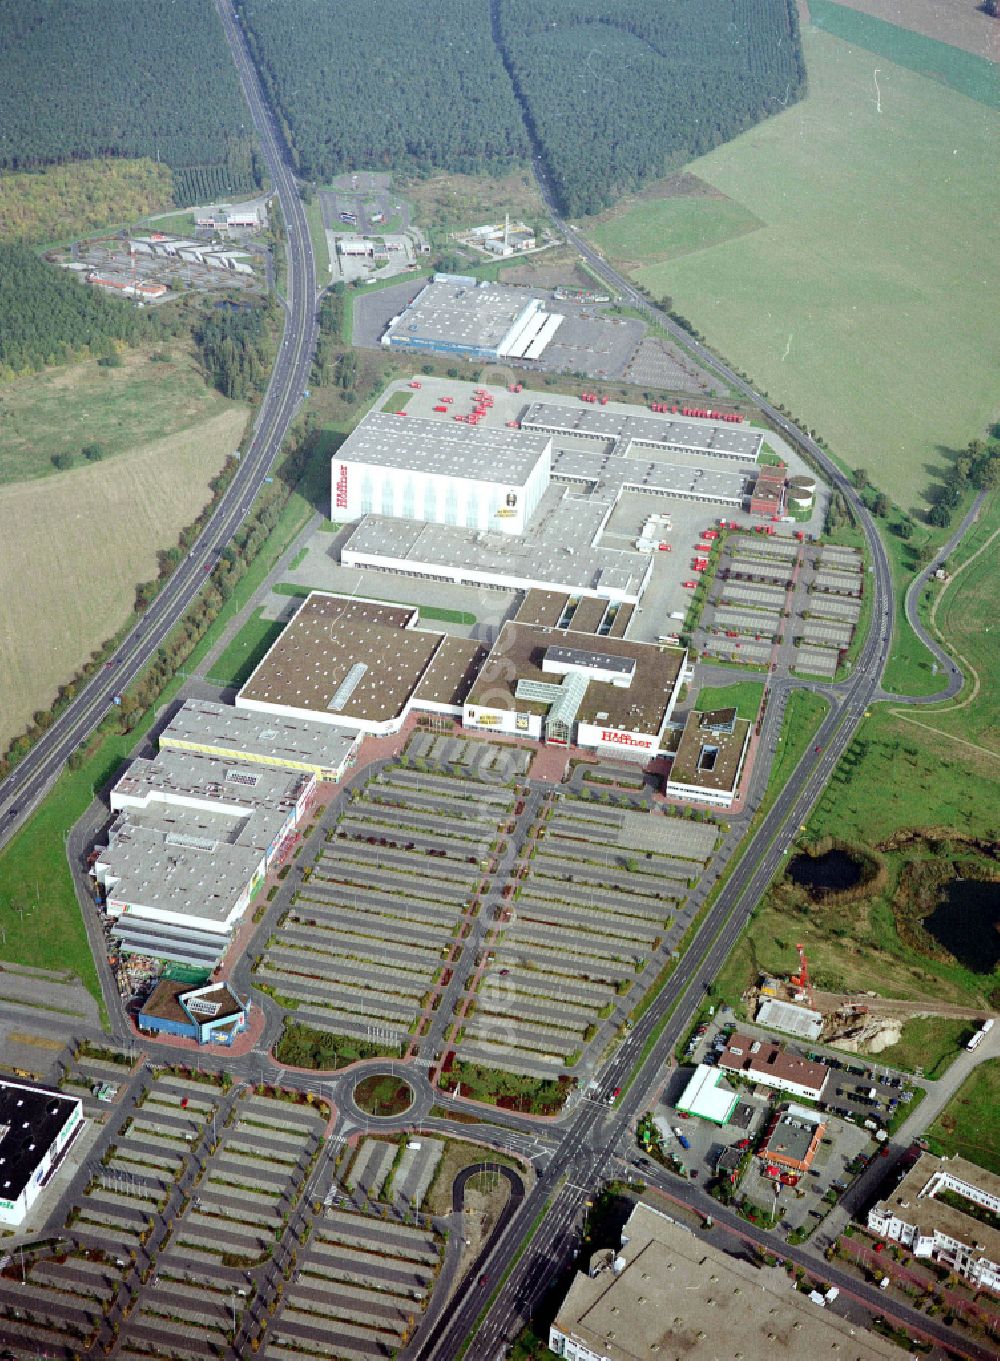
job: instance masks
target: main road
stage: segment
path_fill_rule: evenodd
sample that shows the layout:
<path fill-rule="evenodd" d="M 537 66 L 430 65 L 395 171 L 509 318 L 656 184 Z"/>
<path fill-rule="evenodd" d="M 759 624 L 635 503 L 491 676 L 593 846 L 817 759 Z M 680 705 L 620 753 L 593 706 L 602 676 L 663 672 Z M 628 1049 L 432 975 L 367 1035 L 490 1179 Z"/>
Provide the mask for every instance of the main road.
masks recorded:
<path fill-rule="evenodd" d="M 86 685 L 0 786 L 0 846 L 4 845 L 39 804 L 73 751 L 87 740 L 114 703 L 114 697 L 141 673 L 204 585 L 206 566 L 213 563 L 248 513 L 280 449 L 307 385 L 317 333 L 317 296 L 313 252 L 303 209 L 283 148 L 229 0 L 215 0 L 286 225 L 287 296 L 281 344 L 249 444 L 228 487 L 189 556 L 180 565 L 104 667 Z"/>
<path fill-rule="evenodd" d="M 611 1170 L 616 1151 L 644 1107 L 665 1060 L 686 1029 L 704 992 L 716 976 L 854 735 L 868 704 L 878 692 L 892 632 L 892 583 L 888 558 L 873 520 L 851 484 L 815 440 L 775 408 L 745 380 L 649 301 L 561 217 L 538 158 L 535 173 L 556 227 L 602 280 L 642 314 L 695 351 L 700 363 L 757 406 L 783 435 L 811 458 L 830 484 L 843 494 L 866 535 L 870 559 L 868 584 L 873 600 L 871 626 L 849 680 L 793 774 L 754 830 L 673 975 L 599 1075 L 593 1099 L 585 1097 L 563 1134 L 557 1153 L 507 1224 L 494 1249 L 492 1268 L 463 1284 L 448 1314 L 428 1330 L 414 1353 L 423 1361 L 452 1361 L 474 1337 L 470 1353 L 490 1361 L 501 1356 L 553 1279 L 568 1264 L 586 1202 Z M 764 719 L 761 748 L 771 747 L 781 720 L 773 705 Z M 498 1290 L 494 1284 L 520 1247 L 524 1251 Z M 625 1092 L 610 1109 L 608 1103 L 618 1087 Z"/>

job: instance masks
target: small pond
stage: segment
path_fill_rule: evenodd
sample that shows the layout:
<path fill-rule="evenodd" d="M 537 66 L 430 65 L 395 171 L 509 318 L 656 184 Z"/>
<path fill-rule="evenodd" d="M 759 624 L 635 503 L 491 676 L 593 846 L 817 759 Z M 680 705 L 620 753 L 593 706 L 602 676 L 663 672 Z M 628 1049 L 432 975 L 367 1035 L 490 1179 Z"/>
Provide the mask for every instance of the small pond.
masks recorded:
<path fill-rule="evenodd" d="M 251 304 L 226 300 L 220 300 L 213 304 L 214 310 L 230 312 L 243 312 L 251 310 Z"/>
<path fill-rule="evenodd" d="M 862 880 L 863 866 L 845 851 L 834 849 L 815 857 L 804 854 L 794 856 L 788 865 L 788 877 L 796 884 L 806 888 L 812 893 L 821 895 L 831 891 L 836 892 L 855 887 Z"/>
<path fill-rule="evenodd" d="M 948 885 L 943 898 L 932 914 L 924 918 L 923 924 L 928 933 L 964 966 L 977 973 L 988 974 L 1000 964 L 1000 883 L 973 879 L 958 879 Z"/>

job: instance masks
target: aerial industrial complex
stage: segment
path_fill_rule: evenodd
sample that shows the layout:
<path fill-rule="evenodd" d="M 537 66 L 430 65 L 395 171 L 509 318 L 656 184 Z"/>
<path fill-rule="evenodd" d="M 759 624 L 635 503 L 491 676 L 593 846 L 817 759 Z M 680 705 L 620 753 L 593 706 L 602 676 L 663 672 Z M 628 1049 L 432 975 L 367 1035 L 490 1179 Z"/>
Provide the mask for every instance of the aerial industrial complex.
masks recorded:
<path fill-rule="evenodd" d="M 331 513 L 348 526 L 338 550 L 341 567 L 421 582 L 478 587 L 513 601 L 500 625 L 487 636 L 464 636 L 421 620 L 419 607 L 334 591 L 308 591 L 229 704 L 188 699 L 162 729 L 157 756 L 135 761 L 111 792 L 112 824 L 91 862 L 116 949 L 195 967 L 218 966 L 265 878 L 288 858 L 320 784 L 342 780 L 366 738 L 396 735 L 418 717 L 471 733 L 578 750 L 645 768 L 664 758 L 663 794 L 669 802 L 725 811 L 735 806 L 751 746 L 751 723 L 731 709 L 677 711 L 694 664 L 668 605 L 679 602 L 680 574 L 701 571 L 720 530 L 692 530 L 694 565 L 672 556 L 675 520 L 700 515 L 702 505 L 747 517 L 764 472 L 783 493 L 785 468 L 761 461 L 764 435 L 718 413 L 642 412 L 621 402 L 538 400 L 532 393 L 413 379 L 403 415 L 381 410 L 365 416 L 331 459 Z M 455 308 L 493 315 L 500 304 L 452 279 L 435 281 L 416 317 L 445 299 L 444 325 L 452 335 Z M 184 1000 L 171 998 L 169 1015 L 179 1020 Z M 527 318 L 496 312 L 509 329 Z"/>
<path fill-rule="evenodd" d="M 715 1361 L 724 1356 L 750 1361 L 830 1357 L 845 1361 L 888 1361 L 899 1354 L 894 1344 L 818 1306 L 809 1296 L 788 1289 L 788 1278 L 777 1268 L 762 1269 L 731 1256 L 695 1236 L 668 1217 L 641 1203 L 634 1209 L 622 1231 L 620 1250 L 604 1249 L 592 1255 L 586 1273 L 578 1272 L 550 1327 L 549 1348 L 565 1361 L 627 1361 L 652 1355 L 683 1357 L 688 1361 Z"/>

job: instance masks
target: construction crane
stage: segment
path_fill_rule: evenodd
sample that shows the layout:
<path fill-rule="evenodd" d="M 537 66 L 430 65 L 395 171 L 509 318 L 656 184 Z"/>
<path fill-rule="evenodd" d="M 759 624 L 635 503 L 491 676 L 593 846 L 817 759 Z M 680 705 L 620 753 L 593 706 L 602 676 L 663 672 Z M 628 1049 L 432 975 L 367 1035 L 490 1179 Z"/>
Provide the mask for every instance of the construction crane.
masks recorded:
<path fill-rule="evenodd" d="M 805 948 L 802 944 L 795 944 L 799 959 L 799 973 L 791 975 L 790 981 L 802 995 L 810 1007 L 813 1007 L 813 993 L 809 973 L 808 961 Z"/>

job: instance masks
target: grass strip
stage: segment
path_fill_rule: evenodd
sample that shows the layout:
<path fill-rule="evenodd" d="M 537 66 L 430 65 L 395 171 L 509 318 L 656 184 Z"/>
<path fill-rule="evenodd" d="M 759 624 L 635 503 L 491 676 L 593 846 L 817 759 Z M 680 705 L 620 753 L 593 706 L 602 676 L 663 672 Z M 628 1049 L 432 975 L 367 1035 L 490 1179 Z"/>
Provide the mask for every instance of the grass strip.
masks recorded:
<path fill-rule="evenodd" d="M 226 686 L 243 686 L 283 630 L 284 625 L 277 621 L 265 619 L 262 614 L 262 609 L 258 607 L 212 665 L 207 678 L 214 683 Z"/>
<path fill-rule="evenodd" d="M 465 626 L 473 626 L 478 622 L 477 617 L 469 612 L 402 601 L 390 601 L 389 603 L 418 609 L 422 619 L 453 623 Z M 296 583 L 279 582 L 272 589 L 274 594 L 299 598 L 305 598 L 312 593 L 328 591 L 326 587 L 300 585 Z"/>

